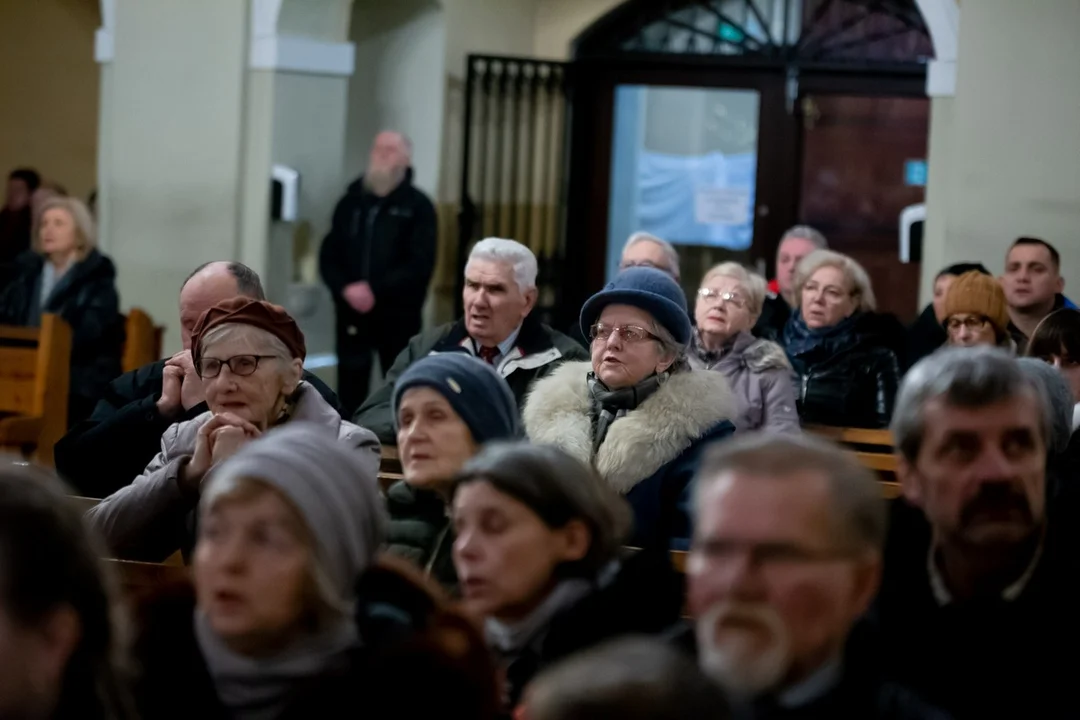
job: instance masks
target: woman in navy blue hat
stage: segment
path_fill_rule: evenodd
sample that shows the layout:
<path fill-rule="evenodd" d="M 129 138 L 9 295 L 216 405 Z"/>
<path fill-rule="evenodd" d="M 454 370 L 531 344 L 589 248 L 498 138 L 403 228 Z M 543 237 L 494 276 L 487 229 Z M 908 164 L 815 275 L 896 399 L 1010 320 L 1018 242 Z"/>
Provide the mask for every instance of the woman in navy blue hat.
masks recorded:
<path fill-rule="evenodd" d="M 466 353 L 451 352 L 430 355 L 412 364 L 395 382 L 392 400 L 398 450 L 400 454 L 404 478 L 387 491 L 387 505 L 391 518 L 388 536 L 389 551 L 413 562 L 449 590 L 456 590 L 457 578 L 452 559 L 453 534 L 448 517 L 448 505 L 454 478 L 465 463 L 475 455 L 483 444 L 495 440 L 508 440 L 520 437 L 520 420 L 516 401 L 506 381 L 489 365 Z"/>
<path fill-rule="evenodd" d="M 580 317 L 581 328 L 591 342 L 591 363 L 566 363 L 533 387 L 523 412 L 526 433 L 532 441 L 557 445 L 580 460 L 591 463 L 604 480 L 627 498 L 634 510 L 635 527 L 630 544 L 639 547 L 684 547 L 690 533 L 686 494 L 701 452 L 708 442 L 732 434 L 737 405 L 722 374 L 691 371 L 685 355 L 692 331 L 685 296 L 677 283 L 665 273 L 650 267 L 628 268 L 584 304 Z"/>

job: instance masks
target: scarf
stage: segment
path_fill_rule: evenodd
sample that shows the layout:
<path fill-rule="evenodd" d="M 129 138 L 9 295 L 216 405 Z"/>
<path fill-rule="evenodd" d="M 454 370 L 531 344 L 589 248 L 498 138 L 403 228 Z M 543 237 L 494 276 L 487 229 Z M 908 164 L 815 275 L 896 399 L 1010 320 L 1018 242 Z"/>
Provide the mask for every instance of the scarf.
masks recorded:
<path fill-rule="evenodd" d="M 612 423 L 636 408 L 647 399 L 665 382 L 669 375 L 669 370 L 662 373 L 652 375 L 632 386 L 611 390 L 591 372 L 588 375 L 588 386 L 591 399 L 594 431 L 592 454 L 596 455 Z"/>
<path fill-rule="evenodd" d="M 803 319 L 800 310 L 792 313 L 784 328 L 782 338 L 784 347 L 790 360 L 799 372 L 806 363 L 801 358 L 823 350 L 830 356 L 840 349 L 850 345 L 855 335 L 855 326 L 860 314 L 856 313 L 829 327 L 814 329 L 809 328 Z"/>
<path fill-rule="evenodd" d="M 297 640 L 293 645 L 272 658 L 250 658 L 237 654 L 229 648 L 211 628 L 205 614 L 197 609 L 194 614 L 194 626 L 197 643 L 204 658 L 218 696 L 234 720 L 272 720 L 282 714 L 292 691 L 302 682 L 316 677 L 344 659 L 345 652 L 357 642 L 356 626 L 346 618 L 317 635 L 310 635 Z"/>

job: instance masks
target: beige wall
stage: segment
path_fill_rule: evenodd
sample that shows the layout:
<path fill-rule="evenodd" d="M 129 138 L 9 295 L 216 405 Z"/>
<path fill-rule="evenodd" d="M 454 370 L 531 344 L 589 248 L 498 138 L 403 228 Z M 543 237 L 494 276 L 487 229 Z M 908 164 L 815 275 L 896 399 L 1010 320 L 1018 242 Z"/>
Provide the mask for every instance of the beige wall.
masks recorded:
<path fill-rule="evenodd" d="M 98 0 L 0 0 L 0 97 L 5 99 L 0 105 L 0 172 L 5 174 L 17 166 L 33 166 L 47 178 L 60 183 L 77 196 L 85 198 L 96 185 L 96 154 L 98 126 L 99 78 L 93 52 L 94 33 L 101 21 Z"/>
<path fill-rule="evenodd" d="M 539 0 L 537 4 L 534 43 L 534 53 L 541 58 L 564 59 L 569 57 L 572 40 L 596 20 L 615 7 L 622 4 L 623 0 Z"/>
<path fill-rule="evenodd" d="M 1055 244 L 1062 253 L 1067 293 L 1080 296 L 1080 133 L 1076 130 L 1080 109 L 1080 43 L 1075 42 L 1080 26 L 1080 3 L 1075 0 L 1041 0 L 1037 4 L 998 0 L 963 3 L 960 30 L 956 98 L 934 99 L 929 166 L 927 249 L 923 277 L 923 296 L 929 295 L 931 277 L 946 263 L 981 260 L 995 273 L 1002 271 L 1005 248 L 1019 235 L 1038 235 Z"/>
<path fill-rule="evenodd" d="M 103 112 L 109 123 L 102 128 L 101 191 L 108 208 L 103 227 L 107 250 L 118 263 L 120 297 L 124 307 L 141 306 L 168 327 L 166 350 L 179 348 L 176 301 L 180 284 L 195 265 L 210 260 L 239 257 L 244 79 L 247 64 L 247 3 L 212 0 L 184 0 L 180 2 L 119 1 L 114 58 L 109 65 Z"/>

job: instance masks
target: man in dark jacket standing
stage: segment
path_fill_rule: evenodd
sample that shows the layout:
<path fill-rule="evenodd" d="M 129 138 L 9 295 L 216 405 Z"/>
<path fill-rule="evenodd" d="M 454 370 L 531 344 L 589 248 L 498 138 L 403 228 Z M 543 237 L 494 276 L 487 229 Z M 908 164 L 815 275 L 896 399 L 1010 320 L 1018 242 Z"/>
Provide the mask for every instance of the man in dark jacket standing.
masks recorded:
<path fill-rule="evenodd" d="M 320 254 L 320 272 L 334 299 L 336 312 L 336 341 L 338 361 L 338 390 L 345 412 L 351 413 L 366 399 L 372 367 L 372 351 L 378 352 L 384 374 L 413 335 L 421 329 L 421 312 L 436 259 L 437 224 L 434 206 L 428 197 L 412 185 L 411 143 L 404 135 L 394 132 L 381 132 L 374 141 L 366 174 L 351 184 L 334 211 L 331 231 L 324 240 Z"/>
<path fill-rule="evenodd" d="M 161 436 L 172 424 L 192 419 L 209 410 L 203 395 L 202 383 L 194 368 L 191 355 L 191 331 L 205 310 L 237 295 L 263 300 L 265 296 L 259 276 L 245 265 L 235 262 L 211 262 L 198 267 L 183 284 L 180 295 L 180 322 L 183 350 L 170 358 L 160 360 L 119 376 L 108 385 L 90 417 L 72 428 L 54 447 L 55 462 L 58 472 L 85 497 L 104 498 L 128 484 L 140 474 L 161 449 Z M 333 407 L 338 408 L 337 396 L 316 377 L 305 371 L 304 377 Z"/>

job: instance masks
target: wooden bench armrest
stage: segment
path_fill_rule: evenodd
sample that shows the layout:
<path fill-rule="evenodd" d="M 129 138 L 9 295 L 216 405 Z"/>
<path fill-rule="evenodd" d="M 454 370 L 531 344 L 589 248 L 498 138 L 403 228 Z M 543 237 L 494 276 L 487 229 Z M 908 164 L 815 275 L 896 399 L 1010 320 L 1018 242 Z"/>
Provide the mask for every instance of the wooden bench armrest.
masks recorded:
<path fill-rule="evenodd" d="M 0 446 L 16 446 L 37 445 L 44 425 L 44 418 L 37 416 L 21 416 L 17 415 L 0 419 Z"/>

